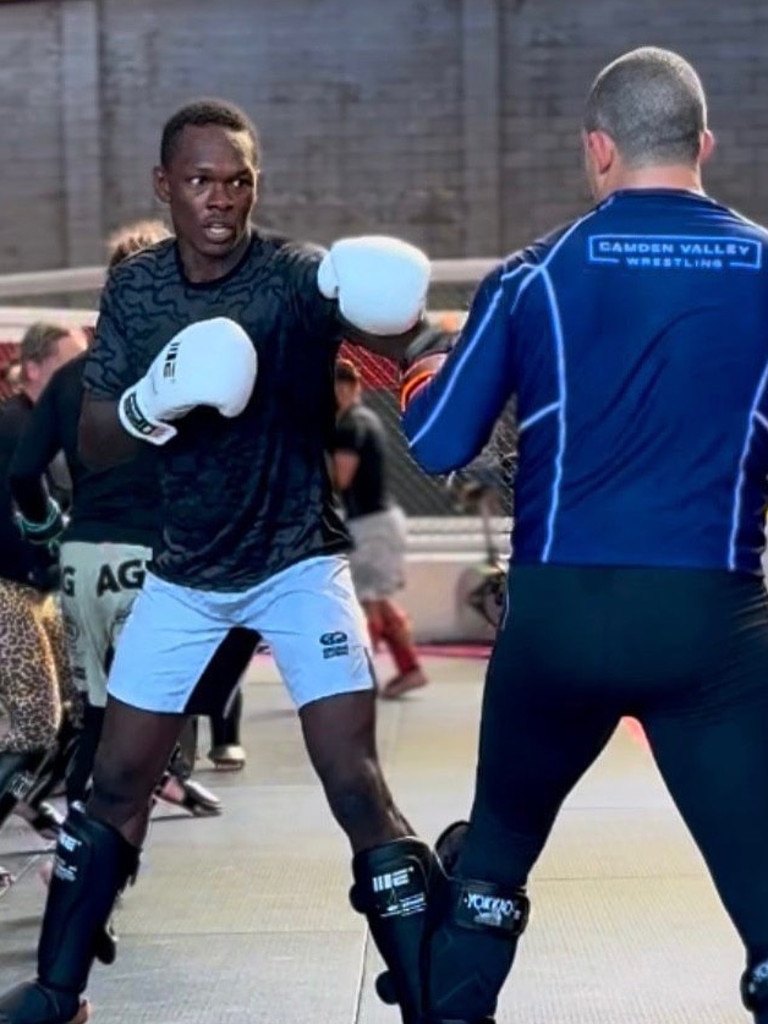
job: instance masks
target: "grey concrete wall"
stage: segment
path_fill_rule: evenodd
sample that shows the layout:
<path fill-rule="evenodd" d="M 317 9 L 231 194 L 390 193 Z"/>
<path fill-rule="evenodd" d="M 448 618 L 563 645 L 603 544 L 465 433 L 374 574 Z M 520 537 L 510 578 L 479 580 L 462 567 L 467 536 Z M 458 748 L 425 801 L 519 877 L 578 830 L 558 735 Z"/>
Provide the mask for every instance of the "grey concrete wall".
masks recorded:
<path fill-rule="evenodd" d="M 325 242 L 346 231 L 393 230 L 424 245 L 435 256 L 500 254 L 580 211 L 587 202 L 581 179 L 577 132 L 581 101 L 592 76 L 603 63 L 626 48 L 650 42 L 677 48 L 697 64 L 710 90 L 712 121 L 721 143 L 707 180 L 712 192 L 755 218 L 768 220 L 768 4 L 763 0 L 732 0 L 727 4 L 705 4 L 698 0 L 386 0 L 31 0 L 0 4 L 0 172 L 3 184 L 3 228 L 0 232 L 0 272 L 74 265 L 100 259 L 105 233 L 126 220 L 156 212 L 149 185 L 161 123 L 179 104 L 202 93 L 230 97 L 247 108 L 260 126 L 264 147 L 263 221 L 289 232 Z"/>

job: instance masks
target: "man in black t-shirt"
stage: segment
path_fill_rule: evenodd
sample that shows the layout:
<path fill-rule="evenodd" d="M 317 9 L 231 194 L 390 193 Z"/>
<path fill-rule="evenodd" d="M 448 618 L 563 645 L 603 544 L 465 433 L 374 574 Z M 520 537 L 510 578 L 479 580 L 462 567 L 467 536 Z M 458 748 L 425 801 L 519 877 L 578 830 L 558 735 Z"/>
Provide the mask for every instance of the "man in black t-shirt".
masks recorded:
<path fill-rule="evenodd" d="M 391 499 L 387 484 L 386 436 L 383 424 L 376 413 L 362 402 L 362 388 L 359 371 L 349 359 L 338 359 L 335 368 L 335 391 L 338 411 L 332 458 L 335 484 L 345 508 L 348 526 L 354 546 L 350 556 L 350 565 L 356 593 L 364 608 L 374 650 L 382 642 L 387 646 L 398 670 L 397 675 L 380 689 L 381 697 L 394 698 L 425 685 L 427 680 L 419 662 L 407 616 L 392 597 L 405 583 L 406 522 L 404 513 Z"/>
<path fill-rule="evenodd" d="M 393 803 L 375 754 L 375 704 L 365 619 L 354 593 L 347 557 L 348 535 L 336 511 L 325 456 L 333 426 L 333 367 L 342 333 L 383 355 L 399 359 L 420 328 L 429 275 L 428 259 L 407 243 L 381 237 L 338 240 L 328 251 L 258 234 L 249 224 L 259 175 L 256 130 L 240 109 L 218 101 L 199 101 L 183 108 L 165 124 L 154 191 L 169 207 L 175 235 L 116 267 L 104 289 L 94 345 L 85 366 L 79 452 L 87 465 L 104 467 L 135 456 L 148 442 L 157 446 L 161 531 L 153 562 L 118 643 L 109 679 L 103 738 L 96 760 L 92 795 L 84 812 L 71 814 L 61 833 L 39 949 L 38 978 L 0 996 L 1 1024 L 62 1024 L 87 1018 L 83 996 L 98 940 L 118 892 L 137 870 L 150 796 L 173 748 L 197 682 L 233 628 L 255 629 L 264 636 L 299 712 L 305 743 L 334 815 L 353 847 L 353 905 L 365 915 L 391 974 L 387 992 L 399 1001 L 405 1019 L 415 1020 L 421 1004 L 420 951 L 433 856 Z"/>
<path fill-rule="evenodd" d="M 15 808 L 40 832 L 54 834 L 60 820 L 53 810 L 40 802 L 54 783 L 54 775 L 47 772 L 44 780 L 40 773 L 43 766 L 64 767 L 75 723 L 79 722 L 79 697 L 72 680 L 59 607 L 52 593 L 56 585 L 56 560 L 45 547 L 25 540 L 17 528 L 8 481 L 8 469 L 20 438 L 43 389 L 55 370 L 86 348 L 85 333 L 59 325 L 40 322 L 29 326 L 20 344 L 20 371 L 18 392 L 0 404 L 0 702 L 9 717 L 9 728 L 0 740 L 0 825 Z"/>

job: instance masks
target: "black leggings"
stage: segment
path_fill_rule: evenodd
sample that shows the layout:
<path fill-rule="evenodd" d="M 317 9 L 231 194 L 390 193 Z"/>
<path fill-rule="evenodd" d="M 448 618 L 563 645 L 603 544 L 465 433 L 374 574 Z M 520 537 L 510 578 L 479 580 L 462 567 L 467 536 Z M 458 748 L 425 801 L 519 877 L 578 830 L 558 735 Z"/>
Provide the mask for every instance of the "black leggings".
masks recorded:
<path fill-rule="evenodd" d="M 531 566 L 512 568 L 508 609 L 486 676 L 475 799 L 469 832 L 458 870 L 461 875 L 515 886 L 524 884 L 543 847 L 563 800 L 603 749 L 623 715 L 636 716 L 643 725 L 662 776 L 706 862 L 722 900 L 745 945 L 752 963 L 768 958 L 768 600 L 760 578 L 714 571 Z"/>

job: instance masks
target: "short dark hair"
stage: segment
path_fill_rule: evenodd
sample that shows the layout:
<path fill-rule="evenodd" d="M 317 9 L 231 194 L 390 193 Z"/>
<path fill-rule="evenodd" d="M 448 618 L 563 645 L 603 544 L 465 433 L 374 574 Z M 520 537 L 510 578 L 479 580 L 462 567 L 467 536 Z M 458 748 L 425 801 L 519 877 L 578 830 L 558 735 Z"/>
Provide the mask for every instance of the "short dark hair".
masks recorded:
<path fill-rule="evenodd" d="M 585 131 L 603 131 L 612 138 L 622 157 L 632 166 L 694 164 L 699 158 L 702 132 L 707 128 L 706 96 L 695 69 L 677 53 L 656 47 L 641 47 L 619 57 L 602 70 L 593 84 L 587 100 L 584 121 Z"/>
<path fill-rule="evenodd" d="M 336 382 L 342 382 L 352 384 L 356 384 L 360 383 L 361 377 L 358 369 L 352 361 L 346 358 L 338 358 L 335 363 L 334 378 Z"/>
<path fill-rule="evenodd" d="M 252 141 L 255 161 L 258 166 L 260 158 L 260 151 L 258 133 L 254 123 L 243 110 L 231 102 L 212 98 L 204 98 L 190 102 L 178 110 L 168 119 L 163 128 L 160 146 L 160 162 L 163 167 L 167 168 L 173 156 L 179 137 L 187 126 L 201 127 L 218 126 L 232 131 L 248 133 Z"/>

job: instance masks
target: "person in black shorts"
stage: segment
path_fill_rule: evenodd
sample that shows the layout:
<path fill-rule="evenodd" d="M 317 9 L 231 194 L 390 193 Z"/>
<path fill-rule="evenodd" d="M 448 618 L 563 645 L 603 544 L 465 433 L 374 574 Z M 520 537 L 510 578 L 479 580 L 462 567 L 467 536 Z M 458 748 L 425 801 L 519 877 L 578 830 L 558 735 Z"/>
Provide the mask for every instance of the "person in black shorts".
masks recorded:
<path fill-rule="evenodd" d="M 350 554 L 350 566 L 356 592 L 365 612 L 374 650 L 383 642 L 388 648 L 398 672 L 379 689 L 380 696 L 393 699 L 427 684 L 427 679 L 419 660 L 407 615 L 394 599 L 394 594 L 405 585 L 406 520 L 403 511 L 390 497 L 387 478 L 387 441 L 383 424 L 377 413 L 362 401 L 362 385 L 358 369 L 351 360 L 339 358 L 335 368 L 335 391 L 338 410 L 332 455 L 334 482 L 345 509 L 347 525 L 354 545 Z"/>
<path fill-rule="evenodd" d="M 617 58 L 598 75 L 587 100 L 583 137 L 589 182 L 597 205 L 584 216 L 508 258 L 482 282 L 459 340 L 449 353 L 424 351 L 403 377 L 404 426 L 414 458 L 429 472 L 447 472 L 465 465 L 482 450 L 500 413 L 514 394 L 519 430 L 512 557 L 506 609 L 487 671 L 474 801 L 468 826 L 453 828 L 441 842 L 454 879 L 425 957 L 429 1019 L 478 1022 L 491 1016 L 528 916 L 526 884 L 567 794 L 599 755 L 624 714 L 639 718 L 667 786 L 707 865 L 718 893 L 747 950 L 741 997 L 759 1024 L 768 1023 L 768 600 L 761 575 L 768 473 L 768 232 L 704 194 L 700 167 L 712 151 L 704 91 L 695 70 L 676 53 L 643 47 Z"/>
<path fill-rule="evenodd" d="M 118 893 L 137 872 L 151 794 L 167 763 L 201 676 L 234 629 L 257 630 L 268 644 L 298 711 L 308 754 L 353 853 L 353 905 L 368 918 L 375 941 L 389 966 L 405 1020 L 413 1021 L 420 990 L 419 960 L 433 856 L 394 803 L 379 766 L 375 740 L 375 701 L 365 620 L 350 579 L 347 532 L 338 516 L 325 458 L 334 422 L 333 366 L 342 336 L 397 359 L 422 327 L 430 261 L 418 249 L 400 240 L 379 236 L 337 240 L 329 250 L 262 234 L 250 225 L 260 168 L 256 130 L 242 110 L 218 100 L 201 100 L 183 107 L 165 124 L 154 181 L 157 197 L 169 205 L 175 236 L 133 256 L 112 272 L 103 291 L 95 339 L 84 369 L 79 452 L 86 466 L 105 468 L 151 447 L 158 461 L 161 538 L 117 645 L 108 683 L 108 701 L 87 809 L 71 813 L 60 834 L 39 946 L 37 978 L 0 995 L 1 1024 L 63 1024 L 87 1019 L 86 985 L 98 942 Z"/>

